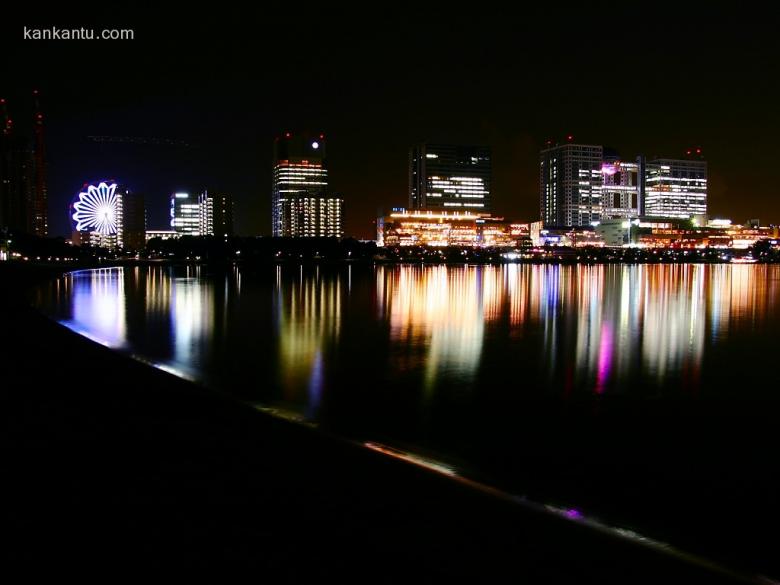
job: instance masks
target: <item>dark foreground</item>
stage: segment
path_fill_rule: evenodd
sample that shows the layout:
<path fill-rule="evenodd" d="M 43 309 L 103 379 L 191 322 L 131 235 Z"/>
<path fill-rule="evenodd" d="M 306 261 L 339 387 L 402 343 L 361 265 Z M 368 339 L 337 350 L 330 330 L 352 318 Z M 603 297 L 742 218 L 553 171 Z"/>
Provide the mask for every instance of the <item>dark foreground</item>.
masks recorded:
<path fill-rule="evenodd" d="M 31 578 L 38 572 L 113 580 L 134 571 L 155 579 L 160 571 L 175 572 L 180 580 L 199 574 L 251 571 L 254 581 L 274 583 L 392 583 L 465 581 L 491 583 L 708 583 L 735 582 L 722 574 L 552 516 L 503 501 L 436 474 L 263 415 L 251 409 L 211 395 L 186 382 L 127 359 L 75 335 L 27 308 L 22 293 L 25 286 L 47 276 L 46 270 L 1 267 L 0 276 L 0 366 L 2 373 L 2 426 L 4 567 L 22 568 Z"/>

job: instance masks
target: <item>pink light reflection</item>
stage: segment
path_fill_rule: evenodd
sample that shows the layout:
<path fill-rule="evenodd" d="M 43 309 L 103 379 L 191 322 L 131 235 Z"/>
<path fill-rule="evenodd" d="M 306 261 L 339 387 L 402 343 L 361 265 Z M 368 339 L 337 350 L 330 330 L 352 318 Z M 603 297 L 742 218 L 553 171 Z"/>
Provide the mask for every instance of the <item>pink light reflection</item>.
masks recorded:
<path fill-rule="evenodd" d="M 597 377 L 595 391 L 598 395 L 603 393 L 605 384 L 609 377 L 612 368 L 613 348 L 613 338 L 611 329 L 605 324 L 602 327 L 599 349 Z"/>

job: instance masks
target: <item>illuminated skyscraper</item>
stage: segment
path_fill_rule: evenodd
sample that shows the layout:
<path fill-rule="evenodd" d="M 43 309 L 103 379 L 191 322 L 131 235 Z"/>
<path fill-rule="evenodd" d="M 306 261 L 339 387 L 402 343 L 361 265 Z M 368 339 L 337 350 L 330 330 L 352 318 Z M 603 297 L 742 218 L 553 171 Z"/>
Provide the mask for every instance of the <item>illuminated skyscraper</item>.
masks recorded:
<path fill-rule="evenodd" d="M 233 204 L 231 196 L 224 194 L 217 194 L 212 191 L 205 190 L 199 195 L 200 215 L 200 235 L 211 235 L 225 237 L 233 235 Z"/>
<path fill-rule="evenodd" d="M 171 214 L 171 227 L 178 233 L 182 235 L 198 236 L 201 235 L 201 222 L 200 203 L 192 196 L 186 192 L 180 192 L 171 194 L 170 216 Z"/>
<path fill-rule="evenodd" d="M 644 212 L 646 216 L 677 218 L 690 218 L 696 215 L 705 215 L 707 211 L 707 162 L 700 159 L 659 159 L 648 161 L 646 173 L 646 191 Z"/>
<path fill-rule="evenodd" d="M 575 144 L 570 136 L 567 143 L 548 146 L 540 152 L 540 198 L 541 218 L 545 226 L 588 226 L 601 219 L 603 210 L 601 197 L 603 150 L 602 146 Z"/>
<path fill-rule="evenodd" d="M 490 190 L 491 186 L 491 153 L 489 147 L 475 146 L 458 146 L 426 143 L 415 146 L 409 152 L 409 208 L 415 210 L 468 211 L 478 213 L 488 213 L 491 208 Z"/>
<path fill-rule="evenodd" d="M 272 232 L 274 236 L 309 237 L 343 237 L 343 199 L 328 194 L 328 175 L 324 135 L 311 135 L 286 133 L 276 139 L 274 150 L 272 197 Z"/>

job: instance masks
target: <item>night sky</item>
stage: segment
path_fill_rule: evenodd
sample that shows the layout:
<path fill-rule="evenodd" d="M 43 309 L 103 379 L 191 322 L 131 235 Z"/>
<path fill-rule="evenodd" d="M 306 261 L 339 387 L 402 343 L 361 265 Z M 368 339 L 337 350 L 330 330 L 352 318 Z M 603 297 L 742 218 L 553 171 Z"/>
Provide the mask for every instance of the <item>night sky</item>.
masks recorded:
<path fill-rule="evenodd" d="M 358 11 L 323 2 L 315 10 L 303 3 L 284 9 L 257 8 L 216 14 L 217 5 L 162 13 L 150 4 L 123 15 L 116 9 L 104 16 L 81 17 L 44 14 L 2 22 L 2 96 L 8 99 L 18 129 L 28 128 L 29 95 L 35 87 L 42 92 L 48 144 L 50 234 L 69 235 L 67 206 L 83 182 L 110 177 L 147 196 L 150 229 L 166 228 L 168 195 L 172 190 L 209 188 L 234 194 L 240 234 L 269 234 L 272 143 L 276 133 L 303 129 L 327 134 L 331 190 L 346 198 L 346 234 L 373 238 L 376 209 L 407 205 L 407 153 L 410 145 L 422 140 L 491 145 L 493 152 L 493 197 L 495 214 L 526 221 L 538 218 L 538 151 L 545 139 L 573 134 L 578 142 L 604 144 L 632 160 L 637 153 L 675 157 L 691 146 L 702 146 L 710 167 L 709 215 L 780 223 L 777 179 L 780 85 L 775 15 L 742 7 L 739 13 L 704 5 L 695 10 L 653 3 L 631 12 L 617 6 L 569 8 L 563 5 L 513 14 L 483 2 L 469 5 L 438 3 L 427 9 L 402 5 Z M 23 41 L 23 25 L 135 29 L 134 41 Z M 144 137 L 150 144 L 124 145 L 89 141 L 92 135 Z M 171 146 L 152 144 L 161 138 L 175 141 Z"/>

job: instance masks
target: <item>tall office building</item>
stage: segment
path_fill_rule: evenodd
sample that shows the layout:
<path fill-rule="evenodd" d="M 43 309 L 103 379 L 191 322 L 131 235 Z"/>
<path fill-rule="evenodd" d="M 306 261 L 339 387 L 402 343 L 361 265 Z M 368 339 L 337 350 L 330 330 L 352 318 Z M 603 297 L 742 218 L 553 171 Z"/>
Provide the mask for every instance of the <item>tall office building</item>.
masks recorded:
<path fill-rule="evenodd" d="M 329 194 L 325 139 L 323 135 L 311 135 L 286 133 L 276 139 L 274 149 L 272 196 L 272 232 L 274 236 L 309 237 L 322 236 L 343 237 L 343 199 Z"/>
<path fill-rule="evenodd" d="M 645 196 L 644 215 L 653 217 L 690 218 L 696 215 L 705 215 L 707 211 L 707 162 L 700 159 L 670 159 L 658 158 L 647 162 L 645 177 Z M 699 148 L 697 155 L 702 155 Z"/>
<path fill-rule="evenodd" d="M 409 158 L 409 208 L 415 210 L 466 211 L 480 213 L 489 213 L 491 209 L 491 153 L 489 147 L 477 146 L 462 146 L 424 143 L 410 149 Z"/>
<path fill-rule="evenodd" d="M 124 187 L 118 185 L 117 190 L 119 197 L 119 203 L 121 207 L 121 217 L 119 243 L 120 247 L 129 250 L 139 251 L 145 247 L 146 239 L 146 217 L 145 200 L 143 194 L 135 193 Z"/>
<path fill-rule="evenodd" d="M 205 190 L 199 195 L 200 215 L 200 231 L 201 235 L 210 235 L 224 237 L 233 236 L 233 204 L 231 196 L 224 194 L 218 194 L 211 191 Z"/>
<path fill-rule="evenodd" d="M 200 205 L 197 199 L 186 192 L 178 192 L 171 195 L 170 205 L 171 227 L 178 233 L 182 235 L 197 236 L 201 235 L 201 220 Z"/>
<path fill-rule="evenodd" d="M 603 150 L 603 146 L 576 144 L 570 136 L 567 143 L 555 145 L 550 144 L 540 152 L 540 198 L 541 218 L 545 226 L 588 226 L 602 218 L 603 207 L 601 199 Z"/>

